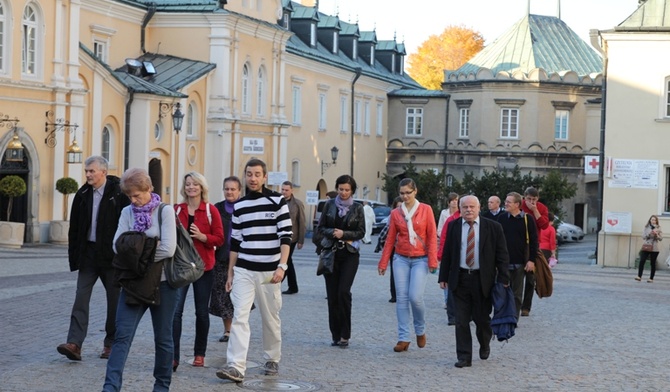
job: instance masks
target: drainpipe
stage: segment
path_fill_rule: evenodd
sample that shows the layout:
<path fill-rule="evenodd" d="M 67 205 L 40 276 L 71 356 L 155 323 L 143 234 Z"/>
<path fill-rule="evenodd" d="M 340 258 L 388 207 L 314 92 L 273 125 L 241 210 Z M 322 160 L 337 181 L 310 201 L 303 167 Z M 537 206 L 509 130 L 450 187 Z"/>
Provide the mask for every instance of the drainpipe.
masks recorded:
<path fill-rule="evenodd" d="M 148 9 L 147 13 L 144 18 L 142 22 L 141 29 L 141 50 L 143 54 L 146 53 L 145 46 L 145 33 L 146 27 L 154 15 L 156 11 L 156 3 L 150 3 Z"/>
<path fill-rule="evenodd" d="M 135 90 L 132 88 L 128 88 L 129 94 L 129 98 L 126 104 L 125 113 L 125 120 L 124 153 L 124 171 L 129 168 L 129 158 L 130 136 L 130 128 L 131 106 L 132 102 L 133 104 Z"/>
<path fill-rule="evenodd" d="M 606 165 L 605 156 L 606 111 L 607 85 L 607 74 L 608 64 L 607 47 L 602 47 L 602 36 L 599 30 L 590 30 L 591 44 L 603 55 L 603 80 L 601 90 L 601 111 L 600 134 L 599 157 L 600 162 L 598 176 L 598 199 L 599 207 L 597 221 L 597 235 L 602 231 L 604 187 L 604 166 Z M 596 241 L 596 262 L 597 264 L 598 246 L 598 241 Z"/>
<path fill-rule="evenodd" d="M 352 81 L 351 86 L 351 146 L 350 175 L 354 178 L 354 150 L 355 144 L 354 140 L 355 126 L 355 91 L 355 84 L 361 75 L 362 69 L 358 66 L 355 70 L 355 75 Z"/>

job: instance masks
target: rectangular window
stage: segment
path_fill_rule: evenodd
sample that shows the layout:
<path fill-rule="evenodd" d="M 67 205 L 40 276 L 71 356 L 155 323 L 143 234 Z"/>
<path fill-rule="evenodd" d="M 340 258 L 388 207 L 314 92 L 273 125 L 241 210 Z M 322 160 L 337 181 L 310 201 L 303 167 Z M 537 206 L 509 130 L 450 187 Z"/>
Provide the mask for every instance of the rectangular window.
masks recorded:
<path fill-rule="evenodd" d="M 568 131 L 569 131 L 569 110 L 556 110 L 555 115 L 555 139 L 560 140 L 567 140 L 569 135 Z"/>
<path fill-rule="evenodd" d="M 360 99 L 355 101 L 354 110 L 354 119 L 355 117 L 354 132 L 360 135 L 361 131 L 361 119 L 361 103 Z"/>
<path fill-rule="evenodd" d="M 376 131 L 376 135 L 379 136 L 383 136 L 383 104 L 379 103 L 377 105 L 377 114 Z"/>
<path fill-rule="evenodd" d="M 519 109 L 503 108 L 501 111 L 501 127 L 500 138 L 518 138 L 518 119 Z"/>
<path fill-rule="evenodd" d="M 407 108 L 406 115 L 406 136 L 422 136 L 422 124 L 423 108 Z"/>
<path fill-rule="evenodd" d="M 666 117 L 670 117 L 670 80 L 667 81 L 666 90 Z"/>
<path fill-rule="evenodd" d="M 348 115 L 347 111 L 348 101 L 346 96 L 341 96 L 340 99 L 340 132 L 346 133 L 347 131 L 347 125 Z"/>
<path fill-rule="evenodd" d="M 107 61 L 107 51 L 106 44 L 107 43 L 100 41 L 95 40 L 93 44 L 94 54 L 104 63 L 108 62 Z"/>
<path fill-rule="evenodd" d="M 36 27 L 27 25 L 23 24 L 22 45 L 22 70 L 24 74 L 35 75 L 36 59 Z"/>
<path fill-rule="evenodd" d="M 364 134 L 366 135 L 370 135 L 370 103 L 365 101 L 364 106 Z"/>
<path fill-rule="evenodd" d="M 336 32 L 334 32 L 333 35 L 333 47 L 332 52 L 335 54 L 339 53 L 338 52 L 339 39 L 338 41 L 339 34 Z"/>
<path fill-rule="evenodd" d="M 670 213 L 670 167 L 665 166 L 665 195 L 664 201 L 665 199 L 665 205 L 663 211 L 666 213 Z"/>
<path fill-rule="evenodd" d="M 315 47 L 316 46 L 317 36 L 317 28 L 316 23 L 312 22 L 310 26 L 310 45 L 311 47 Z"/>
<path fill-rule="evenodd" d="M 320 131 L 325 131 L 326 129 L 326 96 L 324 93 L 320 93 L 322 94 L 319 94 L 319 124 L 318 126 Z"/>
<path fill-rule="evenodd" d="M 462 138 L 468 138 L 469 136 L 469 113 L 470 109 L 468 108 L 462 108 L 460 109 L 459 110 L 459 137 Z"/>
<path fill-rule="evenodd" d="M 294 86 L 292 93 L 292 98 L 293 112 L 292 110 L 293 124 L 296 125 L 301 125 L 301 90 L 299 86 Z"/>

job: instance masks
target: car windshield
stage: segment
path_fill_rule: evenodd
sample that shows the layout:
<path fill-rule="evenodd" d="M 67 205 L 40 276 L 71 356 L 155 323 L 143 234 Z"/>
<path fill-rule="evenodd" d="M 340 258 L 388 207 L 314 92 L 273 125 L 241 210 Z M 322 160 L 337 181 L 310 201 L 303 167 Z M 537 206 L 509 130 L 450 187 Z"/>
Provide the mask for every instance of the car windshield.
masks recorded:
<path fill-rule="evenodd" d="M 382 217 L 390 215 L 391 211 L 391 208 L 386 206 L 377 206 L 379 207 L 374 207 L 375 216 Z"/>

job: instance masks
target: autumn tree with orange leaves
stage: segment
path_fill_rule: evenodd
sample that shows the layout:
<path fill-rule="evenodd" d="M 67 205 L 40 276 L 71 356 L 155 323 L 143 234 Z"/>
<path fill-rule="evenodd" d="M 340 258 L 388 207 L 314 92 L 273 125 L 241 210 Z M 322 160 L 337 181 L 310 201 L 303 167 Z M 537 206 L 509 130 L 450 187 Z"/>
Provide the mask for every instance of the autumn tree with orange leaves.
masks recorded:
<path fill-rule="evenodd" d="M 419 46 L 417 53 L 410 54 L 408 60 L 409 66 L 407 71 L 411 77 L 423 86 L 429 89 L 440 89 L 444 78 L 444 70 L 456 70 L 484 48 L 484 38 L 480 33 L 464 26 L 456 26 L 450 25 L 439 35 L 432 35 Z"/>

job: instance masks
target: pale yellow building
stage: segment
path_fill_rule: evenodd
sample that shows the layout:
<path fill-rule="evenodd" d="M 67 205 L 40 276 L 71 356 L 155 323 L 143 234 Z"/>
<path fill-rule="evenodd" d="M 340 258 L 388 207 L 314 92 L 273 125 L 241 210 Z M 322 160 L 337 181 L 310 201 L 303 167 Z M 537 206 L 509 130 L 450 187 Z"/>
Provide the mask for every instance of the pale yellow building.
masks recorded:
<path fill-rule="evenodd" d="M 598 264 L 605 266 L 633 267 L 642 243 L 642 232 L 651 215 L 658 215 L 660 223 L 666 235 L 670 230 L 670 161 L 666 147 L 670 141 L 670 70 L 663 56 L 670 50 L 670 0 L 647 0 L 622 23 L 610 30 L 596 31 L 607 65 L 605 151 L 606 164 L 603 169 L 603 219 L 598 241 Z M 657 265 L 664 267 L 668 252 L 667 239 L 662 242 Z"/>
<path fill-rule="evenodd" d="M 26 242 L 47 242 L 51 220 L 62 219 L 63 197 L 53 189 L 56 180 L 66 175 L 84 183 L 82 163 L 66 164 L 67 152 L 76 140 L 84 156 L 103 155 L 110 161 L 110 174 L 119 176 L 129 167 L 147 167 L 157 191 L 167 203 L 178 203 L 183 174 L 196 169 L 207 177 L 213 203 L 222 199 L 222 180 L 229 175 L 242 176 L 245 162 L 254 156 L 267 162 L 272 185 L 288 179 L 296 183 L 296 195 L 303 200 L 308 190 L 317 190 L 322 198 L 340 174 L 353 174 L 359 183 L 358 197 L 383 200 L 381 174 L 385 169 L 388 92 L 401 88 L 421 88 L 403 72 L 404 45 L 393 41 L 378 41 L 375 32 L 360 32 L 358 26 L 319 12 L 314 2 L 304 5 L 284 0 L 251 0 L 235 1 L 199 0 L 187 2 L 94 0 L 83 2 L 32 0 L 24 4 L 0 0 L 0 113 L 19 120 L 15 129 L 8 120 L 0 130 L 0 152 L 4 153 L 15 132 L 25 149 L 22 163 L 1 162 L 0 177 L 17 172 L 28 182 L 28 195 L 15 201 L 13 220 L 26 222 Z M 184 115 L 179 133 L 173 126 L 173 118 Z M 332 160 L 333 146 L 337 148 L 337 161 Z"/>

